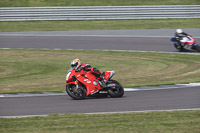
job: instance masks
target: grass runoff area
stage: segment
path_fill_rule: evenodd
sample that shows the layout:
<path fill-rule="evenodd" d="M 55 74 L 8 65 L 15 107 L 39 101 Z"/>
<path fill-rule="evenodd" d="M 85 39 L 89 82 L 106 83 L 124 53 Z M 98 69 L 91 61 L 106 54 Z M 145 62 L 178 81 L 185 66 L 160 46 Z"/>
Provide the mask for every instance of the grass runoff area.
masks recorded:
<path fill-rule="evenodd" d="M 196 82 L 200 82 L 200 59 L 199 61 L 200 55 L 176 54 L 160 53 L 140 52 L 112 51 L 90 50 L 48 50 L 26 49 L 0 49 L 0 93 L 9 93 L 28 92 L 32 93 L 47 92 L 60 92 L 65 91 L 65 75 L 67 74 L 67 70 L 70 68 L 70 64 L 71 60 L 75 58 L 79 58 L 82 62 L 86 62 L 97 68 L 101 71 L 112 70 L 116 70 L 116 75 L 112 78 L 119 81 L 125 87 L 152 86 L 172 84 Z"/>
<path fill-rule="evenodd" d="M 76 30 L 96 30 L 123 29 L 154 29 L 175 28 L 200 28 L 200 19 L 160 19 L 156 20 L 157 19 L 153 20 L 101 20 L 81 21 L 31 21 L 11 22 L 0 22 L 0 32 L 22 31 L 57 31 Z"/>
<path fill-rule="evenodd" d="M 69 114 L 65 115 L 61 114 L 57 115 L 50 115 L 47 117 L 42 117 L 16 118 L 11 118 L 7 119 L 3 118 L 0 119 L 0 131 L 8 133 L 17 133 L 15 132 L 25 133 L 29 132 L 36 133 L 56 133 L 54 132 L 64 133 L 68 132 L 73 133 L 95 133 L 93 132 L 100 133 L 164 133 L 162 132 L 171 133 L 199 133 L 200 129 L 200 111 L 184 111 L 162 112 L 140 113 L 114 114 Z"/>

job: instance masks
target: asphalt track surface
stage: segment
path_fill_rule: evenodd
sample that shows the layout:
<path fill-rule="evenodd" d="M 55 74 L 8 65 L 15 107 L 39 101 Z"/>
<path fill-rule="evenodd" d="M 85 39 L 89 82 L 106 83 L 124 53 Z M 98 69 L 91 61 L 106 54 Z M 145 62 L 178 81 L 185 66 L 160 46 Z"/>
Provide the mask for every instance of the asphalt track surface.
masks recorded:
<path fill-rule="evenodd" d="M 159 30 L 153 29 L 155 30 L 120 30 L 86 31 L 65 31 L 35 32 L 0 32 L 0 48 L 30 48 L 57 49 L 88 49 L 121 50 L 147 51 L 177 52 L 170 41 L 170 39 L 174 34 L 175 29 L 163 29 Z M 200 29 L 185 29 L 185 31 L 191 34 L 197 38 L 197 42 L 200 42 L 200 34 L 199 36 Z"/>
<path fill-rule="evenodd" d="M 84 100 L 73 100 L 68 96 L 46 96 L 36 97 L 4 98 L 0 98 L 0 116 L 9 116 L 32 115 L 43 115 L 55 113 L 91 113 L 112 112 L 116 112 L 139 111 L 161 110 L 180 109 L 192 109 L 200 107 L 200 91 L 199 87 L 193 87 L 189 88 L 182 88 L 162 90 L 137 91 L 133 92 L 126 92 L 122 98 L 97 98 L 91 99 L 91 98 Z"/>
<path fill-rule="evenodd" d="M 117 112 L 161 110 L 188 109 L 200 109 L 200 87 L 186 87 L 184 88 L 168 89 L 156 90 L 125 92 L 124 97 L 120 98 L 105 98 L 95 99 L 77 100 L 73 100 L 68 96 L 54 96 L 20 97 L 6 97 L 0 98 L 0 117 L 5 116 L 16 116 L 39 115 L 45 115 L 53 113 L 86 113 Z M 36 48 L 59 49 L 91 49 L 122 50 L 145 51 L 173 52 L 177 52 L 169 40 L 174 33 L 174 29 L 162 30 L 119 30 L 97 31 L 77 31 L 55 32 L 0 32 L 0 48 Z M 197 38 L 197 43 L 200 43 L 199 34 L 200 29 L 183 29 Z"/>

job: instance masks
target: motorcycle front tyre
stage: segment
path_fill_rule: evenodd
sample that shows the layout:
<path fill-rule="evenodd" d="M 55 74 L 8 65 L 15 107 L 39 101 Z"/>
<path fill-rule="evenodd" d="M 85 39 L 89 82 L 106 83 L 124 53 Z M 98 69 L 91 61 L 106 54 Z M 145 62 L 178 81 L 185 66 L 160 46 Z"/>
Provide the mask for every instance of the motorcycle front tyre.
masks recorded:
<path fill-rule="evenodd" d="M 78 87 L 80 88 L 76 89 L 76 85 L 70 84 L 68 85 L 66 85 L 66 91 L 70 97 L 71 97 L 76 100 L 79 100 L 87 98 L 86 97 L 86 91 L 84 87 L 80 86 Z"/>
<path fill-rule="evenodd" d="M 184 51 L 184 47 L 179 45 L 180 44 L 174 43 L 174 47 L 180 52 Z"/>

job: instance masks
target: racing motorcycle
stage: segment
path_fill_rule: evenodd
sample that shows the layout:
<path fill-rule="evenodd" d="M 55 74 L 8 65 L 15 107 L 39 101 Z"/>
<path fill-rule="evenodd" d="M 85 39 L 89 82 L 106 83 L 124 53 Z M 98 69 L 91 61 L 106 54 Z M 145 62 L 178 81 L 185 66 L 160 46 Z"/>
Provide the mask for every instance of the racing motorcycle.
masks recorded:
<path fill-rule="evenodd" d="M 191 50 L 197 51 L 200 52 L 200 46 L 196 43 L 195 38 L 191 36 L 186 36 L 188 37 L 183 37 L 182 40 L 178 40 L 175 38 L 171 38 L 171 40 L 174 44 L 174 47 L 180 51 Z"/>
<path fill-rule="evenodd" d="M 68 72 L 66 76 L 66 91 L 70 97 L 77 100 L 84 99 L 87 97 L 93 96 L 97 96 L 101 95 L 108 96 L 108 95 L 113 98 L 115 98 L 122 97 L 124 93 L 124 89 L 120 83 L 115 80 L 111 80 L 115 73 L 114 71 L 105 71 L 103 72 L 104 76 L 104 78 L 107 82 L 106 83 L 101 80 L 100 78 L 96 78 L 96 77 L 92 72 L 92 71 L 87 72 L 83 70 L 77 72 L 75 69 L 76 68 L 71 68 Z"/>

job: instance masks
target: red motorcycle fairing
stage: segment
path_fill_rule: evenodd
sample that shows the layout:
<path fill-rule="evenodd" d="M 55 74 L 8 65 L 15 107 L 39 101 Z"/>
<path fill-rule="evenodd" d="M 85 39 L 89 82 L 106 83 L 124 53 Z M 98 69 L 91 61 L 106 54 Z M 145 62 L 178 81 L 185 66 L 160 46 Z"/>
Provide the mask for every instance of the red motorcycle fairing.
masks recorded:
<path fill-rule="evenodd" d="M 111 79 L 113 77 L 115 73 L 114 71 L 104 71 L 105 75 L 104 78 L 107 80 Z"/>
<path fill-rule="evenodd" d="M 85 85 L 87 90 L 87 91 L 86 95 L 89 96 L 87 95 L 94 94 L 96 92 L 98 92 L 101 88 L 101 87 L 98 82 L 98 81 L 94 75 L 90 72 L 88 72 L 84 74 L 84 76 L 80 74 L 81 75 L 77 75 L 77 77 L 76 77 L 78 81 Z"/>
<path fill-rule="evenodd" d="M 101 89 L 101 87 L 98 82 L 98 78 L 97 80 L 96 77 L 91 73 L 93 72 L 86 72 L 83 70 L 82 70 L 79 72 L 75 72 L 75 69 L 72 69 L 72 70 L 68 72 L 66 79 L 66 83 L 69 84 L 73 84 L 78 85 L 76 84 L 80 85 L 82 83 L 85 87 L 87 91 L 86 94 L 87 96 L 91 94 L 93 94 L 97 92 Z M 74 77 L 76 78 L 76 81 L 73 81 Z"/>

